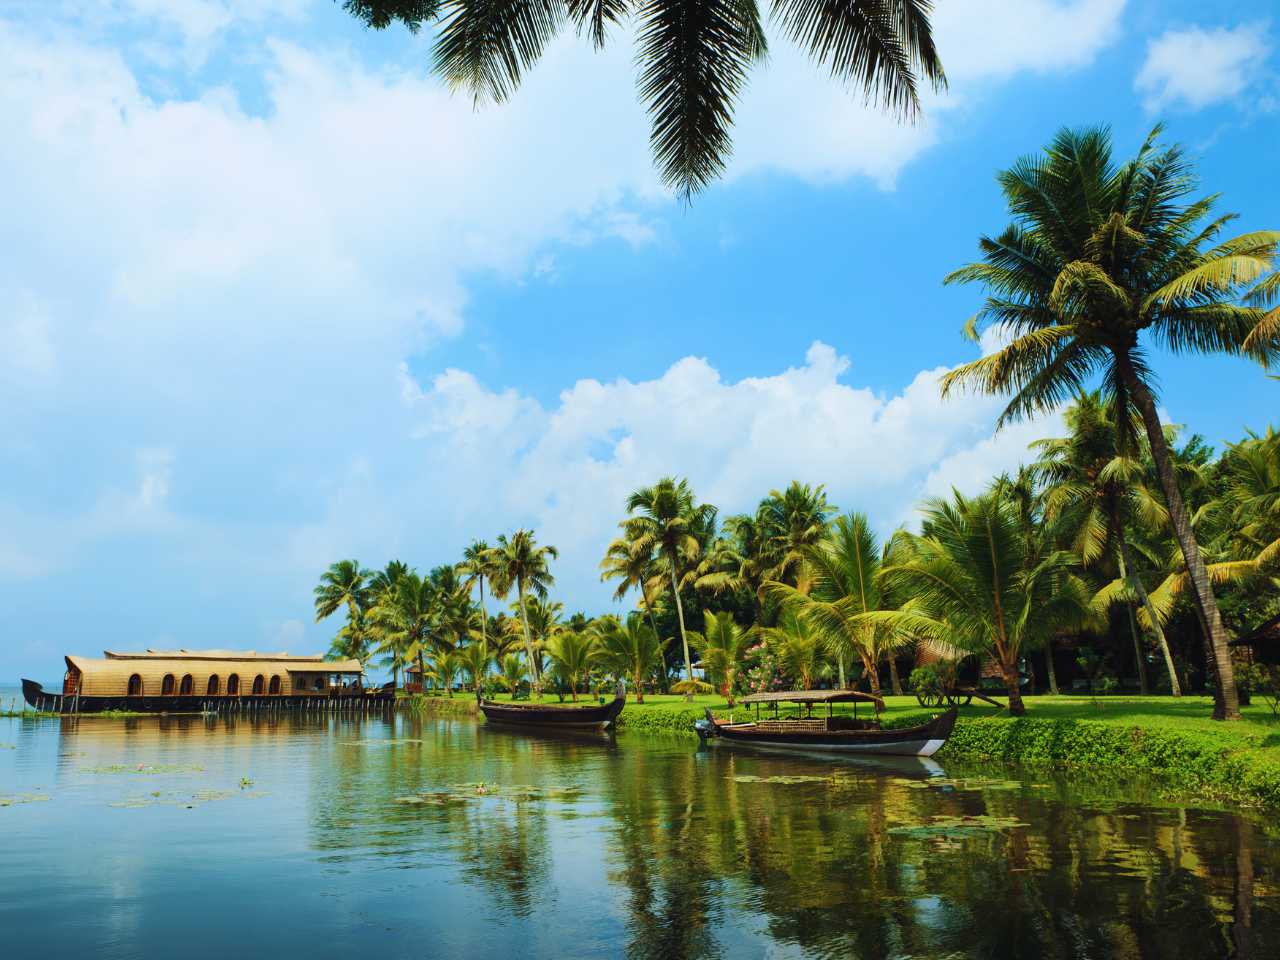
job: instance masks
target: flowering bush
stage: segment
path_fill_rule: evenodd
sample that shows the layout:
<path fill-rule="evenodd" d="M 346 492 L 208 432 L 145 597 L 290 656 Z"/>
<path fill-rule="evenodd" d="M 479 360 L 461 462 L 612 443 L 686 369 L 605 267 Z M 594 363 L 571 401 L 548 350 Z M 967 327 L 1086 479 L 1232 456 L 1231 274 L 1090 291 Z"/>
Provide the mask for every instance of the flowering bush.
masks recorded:
<path fill-rule="evenodd" d="M 769 648 L 767 644 L 763 642 L 748 649 L 744 656 L 746 684 L 753 693 L 758 693 L 783 689 L 786 683 L 776 657 Z"/>

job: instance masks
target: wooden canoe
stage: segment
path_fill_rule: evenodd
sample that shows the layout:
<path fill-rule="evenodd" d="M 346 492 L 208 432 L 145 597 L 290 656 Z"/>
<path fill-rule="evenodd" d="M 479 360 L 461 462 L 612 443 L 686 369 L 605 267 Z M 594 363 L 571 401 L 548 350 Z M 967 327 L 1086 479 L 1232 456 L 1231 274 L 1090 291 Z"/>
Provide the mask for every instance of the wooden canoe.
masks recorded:
<path fill-rule="evenodd" d="M 625 689 L 619 683 L 615 690 L 615 697 L 610 703 L 585 706 L 512 703 L 499 703 L 479 697 L 479 708 L 488 722 L 501 724 L 552 729 L 604 729 L 611 725 L 622 711 L 626 701 Z"/>

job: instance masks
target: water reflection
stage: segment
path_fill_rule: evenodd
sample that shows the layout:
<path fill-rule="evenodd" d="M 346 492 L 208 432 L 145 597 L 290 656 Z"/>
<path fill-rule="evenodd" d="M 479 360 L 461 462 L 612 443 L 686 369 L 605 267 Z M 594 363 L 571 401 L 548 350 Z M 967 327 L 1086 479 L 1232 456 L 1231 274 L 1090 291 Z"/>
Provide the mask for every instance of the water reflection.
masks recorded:
<path fill-rule="evenodd" d="M 1137 788 L 1080 775 L 1011 774 L 945 762 L 830 760 L 712 748 L 667 738 L 539 735 L 460 720 L 284 715 L 232 718 L 181 717 L 12 723 L 3 739 L 20 748 L 0 755 L 0 793 L 47 788 L 52 801 L 0 808 L 0 822 L 14 839 L 0 879 L 0 918 L 19 946 L 38 946 L 54 922 L 105 957 L 168 955 L 143 934 L 180 924 L 189 955 L 223 956 L 231 943 L 224 918 L 278 956 L 303 955 L 295 930 L 339 949 L 416 957 L 427 942 L 441 955 L 606 956 L 679 960 L 716 956 L 1130 958 L 1278 957 L 1280 854 L 1275 822 L 1218 811 L 1156 805 Z M 128 791 L 227 790 L 249 780 L 261 800 L 150 810 L 108 807 Z M 108 764 L 200 766 L 199 772 L 110 777 L 88 772 Z M 182 897 L 184 913 L 165 906 Z"/>

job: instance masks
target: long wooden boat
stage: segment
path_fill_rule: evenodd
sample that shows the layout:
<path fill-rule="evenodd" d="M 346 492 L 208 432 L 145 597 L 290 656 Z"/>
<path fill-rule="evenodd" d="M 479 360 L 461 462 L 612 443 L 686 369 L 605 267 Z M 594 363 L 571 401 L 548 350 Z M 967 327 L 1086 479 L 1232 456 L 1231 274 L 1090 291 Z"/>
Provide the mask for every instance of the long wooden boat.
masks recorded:
<path fill-rule="evenodd" d="M 833 715 L 832 706 L 837 703 L 882 702 L 877 698 L 851 690 L 817 690 L 755 694 L 744 698 L 743 703 L 757 706 L 757 720 L 744 723 L 733 723 L 715 716 L 709 709 L 705 710 L 706 719 L 697 724 L 701 739 L 746 746 L 860 754 L 929 757 L 943 746 L 953 729 L 957 714 L 954 707 L 924 724 L 910 728 L 889 730 L 880 729 L 879 720 L 860 720 L 853 718 Z M 780 703 L 795 703 L 801 707 L 796 717 L 778 717 L 777 708 Z M 759 706 L 763 704 L 773 704 L 775 711 L 774 718 L 759 719 Z M 812 717 L 814 704 L 827 705 L 827 716 Z M 802 714 L 807 705 L 808 717 Z"/>
<path fill-rule="evenodd" d="M 620 683 L 615 686 L 615 697 L 610 703 L 585 706 L 532 704 L 518 703 L 500 703 L 479 697 L 479 708 L 488 722 L 501 724 L 550 729 L 604 729 L 611 725 L 623 710 L 626 700 L 625 687 Z"/>
<path fill-rule="evenodd" d="M 24 699 L 38 710 L 61 713 L 88 713 L 118 710 L 131 712 L 170 713 L 199 712 L 221 709 L 228 705 L 293 707 L 308 703 L 348 706 L 394 702 L 394 691 L 370 686 L 359 661 L 324 661 L 322 657 L 220 650 L 188 650 L 168 651 L 151 649 L 134 653 L 104 651 L 104 659 L 65 655 L 66 668 L 61 691 L 47 691 L 37 682 L 22 679 Z"/>

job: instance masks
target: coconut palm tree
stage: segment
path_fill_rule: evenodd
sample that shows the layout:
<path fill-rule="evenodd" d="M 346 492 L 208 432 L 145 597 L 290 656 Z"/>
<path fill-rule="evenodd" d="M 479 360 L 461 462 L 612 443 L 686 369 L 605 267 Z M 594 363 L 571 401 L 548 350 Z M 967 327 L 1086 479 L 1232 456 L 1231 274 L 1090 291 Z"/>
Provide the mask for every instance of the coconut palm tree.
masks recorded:
<path fill-rule="evenodd" d="M 823 659 L 825 645 L 819 630 L 811 620 L 801 614 L 795 606 L 788 606 L 783 610 L 776 627 L 763 629 L 762 633 L 784 674 L 801 685 L 804 690 L 810 690 L 815 682 L 831 674 L 831 668 Z"/>
<path fill-rule="evenodd" d="M 1217 196 L 1190 199 L 1200 182 L 1182 147 L 1159 148 L 1157 126 L 1134 159 L 1116 166 L 1107 128 L 1062 129 L 1042 156 L 1025 157 L 997 176 L 1014 221 L 998 238 L 981 238 L 982 259 L 948 275 L 946 283 L 980 283 L 990 292 L 981 312 L 964 327 L 976 340 L 984 323 L 996 323 L 1011 340 L 1006 346 L 941 378 L 943 395 L 963 387 L 1012 396 L 999 424 L 1055 408 L 1100 375 L 1106 395 L 1116 403 L 1118 430 L 1127 430 L 1132 405 L 1142 419 L 1173 529 L 1186 563 L 1198 608 L 1209 636 L 1219 678 L 1214 718 L 1239 720 L 1239 705 L 1231 670 L 1227 636 L 1176 476 L 1158 412 L 1149 348 L 1248 356 L 1267 366 L 1275 360 L 1280 342 L 1280 320 L 1241 300 L 1263 303 L 1276 292 L 1272 269 L 1280 233 L 1259 230 L 1224 241 L 1217 238 L 1232 216 L 1211 217 Z"/>
<path fill-rule="evenodd" d="M 483 643 L 472 643 L 459 650 L 455 655 L 474 692 L 479 696 L 481 691 L 481 686 L 489 667 L 494 660 Z"/>
<path fill-rule="evenodd" d="M 379 597 L 390 591 L 404 574 L 409 572 L 409 566 L 401 561 L 390 561 L 383 570 L 375 571 L 369 579 L 368 584 L 375 604 Z"/>
<path fill-rule="evenodd" d="M 611 541 L 599 566 L 602 571 L 600 581 L 616 579 L 620 581 L 612 596 L 615 601 L 621 601 L 630 589 L 635 588 L 640 594 L 640 603 L 648 615 L 654 639 L 659 635 L 653 607 L 661 590 L 651 582 L 654 578 L 652 550 L 640 554 L 634 550 L 632 542 L 623 536 Z"/>
<path fill-rule="evenodd" d="M 348 608 L 349 618 L 353 620 L 370 606 L 372 599 L 370 584 L 371 572 L 360 567 L 357 560 L 343 560 L 331 565 L 321 577 L 319 586 L 314 589 L 317 624 L 343 606 Z"/>
<path fill-rule="evenodd" d="M 594 634 L 569 630 L 561 630 L 544 641 L 544 649 L 553 662 L 554 667 L 569 684 L 574 703 L 577 699 L 577 687 L 580 679 L 589 671 L 596 649 L 596 638 Z"/>
<path fill-rule="evenodd" d="M 982 654 L 999 663 L 1013 716 L 1026 714 L 1019 688 L 1018 663 L 1028 651 L 1037 647 L 1056 629 L 1092 626 L 1091 593 L 1072 569 L 1079 561 L 1072 552 L 1053 550 L 1053 536 L 1042 537 L 1034 566 L 1026 561 L 1034 549 L 1014 511 L 994 492 L 971 498 L 953 492 L 953 499 L 929 498 L 923 505 L 926 536 L 903 535 L 910 543 L 914 554 L 905 562 L 887 567 L 880 577 L 882 585 L 913 600 L 900 611 L 871 611 L 856 619 L 871 624 L 884 624 L 930 638 L 953 649 Z"/>
<path fill-rule="evenodd" d="M 399 650 L 406 661 L 416 661 L 423 676 L 426 671 L 424 660 L 426 654 L 440 651 L 434 636 L 438 614 L 438 598 L 435 584 L 411 570 L 401 577 L 392 591 L 384 596 L 372 613 L 372 619 L 383 632 L 383 643 L 391 650 Z"/>
<path fill-rule="evenodd" d="M 444 688 L 449 698 L 454 698 L 453 686 L 459 673 L 463 667 L 463 661 L 456 652 L 439 652 L 433 659 L 431 666 L 431 672 L 438 680 Z"/>
<path fill-rule="evenodd" d="M 496 5 L 467 0 L 346 0 L 344 8 L 369 28 L 382 29 L 397 21 L 416 34 L 424 24 L 431 27 L 433 69 L 454 89 L 463 89 L 477 104 L 506 101 L 556 36 L 570 25 L 599 51 L 609 41 L 611 29 L 634 22 L 639 72 L 638 89 L 652 120 L 651 147 L 663 181 L 687 198 L 721 175 L 730 154 L 733 112 L 753 66 L 766 58 L 767 42 L 756 0 L 685 0 L 679 4 L 637 0 L 568 0 L 531 5 L 506 0 Z M 922 79 L 937 90 L 946 84 L 931 34 L 929 0 L 861 0 L 855 3 L 820 5 L 780 0 L 770 10 L 780 33 L 799 45 L 836 80 L 898 117 L 914 119 L 919 112 L 918 84 Z"/>
<path fill-rule="evenodd" d="M 487 542 L 474 540 L 465 550 L 463 559 L 457 566 L 457 572 L 463 579 L 462 588 L 469 593 L 473 586 L 478 587 L 481 636 L 481 642 L 488 650 L 487 615 L 484 604 L 484 584 L 487 577 L 491 580 L 494 563 L 491 548 Z"/>
<path fill-rule="evenodd" d="M 804 575 L 805 552 L 824 538 L 836 508 L 828 502 L 822 485 L 813 488 L 794 479 L 785 491 L 771 490 L 758 507 L 755 521 L 765 536 L 759 561 L 764 568 L 761 574 L 764 580 L 791 584 L 807 594 L 810 587 Z"/>
<path fill-rule="evenodd" d="M 733 687 L 749 644 L 752 632 L 738 625 L 729 611 L 707 614 L 703 633 L 698 636 L 696 643 L 705 672 L 719 678 L 721 695 L 725 697 L 730 708 L 735 706 Z"/>
<path fill-rule="evenodd" d="M 558 559 L 558 550 L 553 546 L 537 547 L 533 528 L 526 532 L 522 527 L 516 534 L 500 534 L 491 553 L 494 565 L 490 575 L 491 594 L 503 600 L 515 588 L 524 634 L 526 654 L 534 672 L 532 677 L 536 682 L 540 677 L 531 641 L 525 598 L 528 592 L 539 598 L 547 597 L 547 588 L 556 582 L 549 571 L 548 560 Z"/>
<path fill-rule="evenodd" d="M 856 656 L 861 659 L 874 696 L 880 697 L 879 664 L 911 641 L 911 633 L 890 622 L 873 622 L 863 619 L 866 614 L 895 607 L 895 600 L 887 595 L 881 579 L 885 555 L 891 544 L 881 545 L 864 514 L 855 512 L 835 518 L 825 539 L 805 547 L 801 560 L 807 566 L 810 590 L 808 595 L 794 586 L 766 580 L 766 589 L 775 599 L 794 610 L 814 626 L 826 647 L 836 657 L 840 686 L 845 687 L 845 659 Z"/>
<path fill-rule="evenodd" d="M 637 610 L 629 613 L 624 624 L 612 616 L 602 618 L 595 630 L 597 638 L 596 662 L 616 676 L 630 677 L 635 686 L 638 703 L 644 703 L 644 684 L 664 662 L 663 653 L 669 641 L 659 642 L 655 631 L 644 623 L 644 619 Z"/>
<path fill-rule="evenodd" d="M 1168 513 L 1150 488 L 1139 439 L 1142 424 L 1133 410 L 1129 427 L 1117 430 L 1115 403 L 1097 391 L 1081 393 L 1062 413 L 1069 437 L 1036 441 L 1030 448 L 1042 450 L 1041 459 L 1030 468 L 1031 473 L 1044 487 L 1045 519 L 1052 525 L 1065 516 L 1073 548 L 1089 566 L 1109 557 L 1114 559 L 1122 582 L 1131 588 L 1145 609 L 1165 660 L 1174 697 L 1182 695 L 1174 665 L 1161 625 L 1130 553 L 1126 523 L 1135 523 L 1150 529 L 1167 527 Z M 1129 620 L 1137 657 L 1141 693 L 1149 692 L 1142 644 L 1132 604 L 1126 599 L 1124 604 Z M 1127 446 L 1119 446 L 1120 437 L 1127 437 Z"/>
<path fill-rule="evenodd" d="M 665 560 L 680 627 L 687 683 L 693 685 L 694 681 L 680 592 L 680 585 L 686 560 L 696 562 L 700 554 L 698 541 L 689 530 L 695 522 L 699 508 L 687 479 L 676 480 L 665 476 L 655 486 L 641 488 L 630 495 L 627 501 L 628 518 L 620 523 L 633 551 L 642 556 L 659 555 Z"/>
<path fill-rule="evenodd" d="M 517 694 L 520 684 L 526 682 L 528 674 L 528 665 L 519 654 L 509 654 L 500 660 L 501 680 L 513 697 Z"/>

